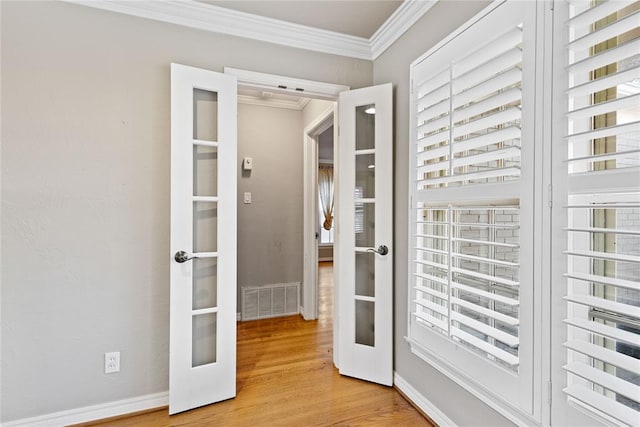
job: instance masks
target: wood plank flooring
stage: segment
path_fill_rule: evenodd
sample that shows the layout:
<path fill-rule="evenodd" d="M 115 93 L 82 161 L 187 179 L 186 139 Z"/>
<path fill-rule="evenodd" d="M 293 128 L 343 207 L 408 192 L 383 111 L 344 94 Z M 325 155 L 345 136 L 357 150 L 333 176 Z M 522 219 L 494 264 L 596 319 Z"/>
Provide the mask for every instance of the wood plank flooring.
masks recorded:
<path fill-rule="evenodd" d="M 333 269 L 331 263 L 320 263 L 319 317 L 318 321 L 305 321 L 299 316 L 295 316 L 238 323 L 237 370 L 237 398 L 169 417 L 165 408 L 143 414 L 104 421 L 86 425 L 135 426 L 199 426 L 203 425 L 230 426 L 366 426 L 433 426 L 394 389 L 339 375 L 333 365 L 332 334 Z"/>

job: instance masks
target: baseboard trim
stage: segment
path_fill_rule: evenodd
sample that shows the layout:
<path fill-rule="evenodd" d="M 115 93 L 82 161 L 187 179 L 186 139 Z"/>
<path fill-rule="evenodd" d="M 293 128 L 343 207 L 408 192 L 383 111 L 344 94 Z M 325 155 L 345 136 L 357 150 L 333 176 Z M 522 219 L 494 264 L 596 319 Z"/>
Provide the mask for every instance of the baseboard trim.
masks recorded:
<path fill-rule="evenodd" d="M 456 425 L 452 420 L 423 395 L 411 385 L 396 372 L 394 372 L 394 386 L 415 406 L 429 418 L 440 427 L 455 427 Z"/>
<path fill-rule="evenodd" d="M 55 427 L 111 418 L 133 413 L 162 407 L 168 405 L 168 391 L 159 393 L 95 405 L 64 411 L 3 423 L 3 427 L 16 427 L 20 426 L 39 427 Z"/>

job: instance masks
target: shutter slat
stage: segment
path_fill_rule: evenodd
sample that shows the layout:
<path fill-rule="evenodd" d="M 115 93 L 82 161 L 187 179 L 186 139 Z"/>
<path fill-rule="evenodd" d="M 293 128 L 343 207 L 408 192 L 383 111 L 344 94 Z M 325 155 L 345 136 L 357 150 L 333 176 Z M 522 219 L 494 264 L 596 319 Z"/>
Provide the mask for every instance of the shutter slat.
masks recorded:
<path fill-rule="evenodd" d="M 632 56 L 637 54 L 640 49 L 640 38 L 636 38 L 625 43 L 620 44 L 616 47 L 601 52 L 597 54 L 575 62 L 568 66 L 568 71 L 573 74 L 588 72 L 596 69 Z"/>
<path fill-rule="evenodd" d="M 510 353 L 504 351 L 457 328 L 451 327 L 451 334 L 479 349 L 491 355 L 512 366 L 516 366 L 520 363 L 518 357 Z"/>
<path fill-rule="evenodd" d="M 615 327 L 611 327 L 601 323 L 575 318 L 577 319 L 565 319 L 564 323 L 599 335 L 632 345 L 640 347 L 640 335 L 620 329 Z"/>
<path fill-rule="evenodd" d="M 433 262 L 426 260 L 414 260 L 414 264 L 415 263 L 428 266 L 435 268 L 446 270 L 449 268 L 446 264 L 441 264 Z"/>
<path fill-rule="evenodd" d="M 518 318 L 509 316 L 490 309 L 486 308 L 465 300 L 455 297 L 451 297 L 451 303 L 455 305 L 459 305 L 484 316 L 501 322 L 511 326 L 518 326 L 519 322 Z"/>
<path fill-rule="evenodd" d="M 444 131 L 431 135 L 427 137 L 420 137 L 417 141 L 417 152 L 419 153 L 424 149 L 433 145 L 438 144 L 445 142 L 448 142 L 449 134 L 449 130 L 444 130 Z"/>
<path fill-rule="evenodd" d="M 634 3 L 635 0 L 616 0 L 614 1 L 607 1 L 590 8 L 574 16 L 570 19 L 568 24 L 573 28 L 586 27 L 629 5 Z"/>
<path fill-rule="evenodd" d="M 583 403 L 605 413 L 614 418 L 625 423 L 630 426 L 637 425 L 638 419 L 638 412 L 624 405 L 602 395 L 584 386 L 573 385 L 562 389 L 566 394 Z"/>
<path fill-rule="evenodd" d="M 420 112 L 417 116 L 417 123 L 420 125 L 422 122 L 427 121 L 433 118 L 449 112 L 450 106 L 450 100 L 447 98 L 427 108 Z"/>
<path fill-rule="evenodd" d="M 500 260 L 487 258 L 473 255 L 457 253 L 454 252 L 452 255 L 456 258 L 466 259 L 468 260 L 475 261 L 492 264 L 500 265 L 510 267 L 519 267 L 520 264 L 507 261 Z"/>
<path fill-rule="evenodd" d="M 463 238 L 452 238 L 453 241 L 460 242 L 464 242 L 484 245 L 504 247 L 507 248 L 519 248 L 519 244 L 509 243 L 497 242 L 484 240 L 480 240 Z M 455 226 L 460 226 L 456 222 Z"/>
<path fill-rule="evenodd" d="M 496 94 L 479 102 L 474 103 L 454 111 L 453 118 L 454 124 L 465 120 L 468 120 L 478 115 L 495 109 L 499 107 L 513 103 L 520 100 L 522 96 L 520 88 L 516 87 L 503 92 L 499 92 Z"/>
<path fill-rule="evenodd" d="M 448 314 L 446 307 L 434 303 L 423 299 L 415 299 L 413 302 L 421 306 L 438 313 L 444 316 L 447 316 Z"/>
<path fill-rule="evenodd" d="M 437 298 L 441 300 L 448 301 L 448 295 L 430 288 L 418 285 L 415 288 L 416 291 L 424 293 L 432 296 Z"/>
<path fill-rule="evenodd" d="M 507 69 L 513 68 L 522 62 L 522 52 L 520 48 L 514 47 L 500 56 L 492 58 L 470 71 L 462 75 L 454 76 L 453 83 L 453 93 L 457 94 L 488 80 L 500 72 Z M 456 74 L 456 67 L 454 64 L 454 74 Z"/>
<path fill-rule="evenodd" d="M 454 183 L 458 182 L 491 178 L 504 177 L 520 177 L 520 169 L 517 167 L 507 167 L 505 168 L 496 168 L 478 172 L 474 172 L 430 179 L 419 180 L 420 183 L 432 185 L 448 183 Z"/>
<path fill-rule="evenodd" d="M 449 98 L 450 94 L 450 87 L 448 81 L 447 83 L 422 96 L 418 101 L 417 104 L 418 109 L 416 110 L 419 112 L 440 102 Z"/>
<path fill-rule="evenodd" d="M 519 300 L 507 297 L 493 293 L 481 290 L 474 287 L 461 284 L 456 282 L 451 283 L 452 288 L 457 289 L 483 297 L 489 299 L 503 303 L 514 307 L 519 305 Z"/>
<path fill-rule="evenodd" d="M 507 109 L 467 123 L 463 125 L 459 125 L 453 129 L 453 134 L 454 138 L 491 128 L 495 128 L 496 126 L 520 120 L 522 115 L 521 109 L 517 107 L 510 107 Z"/>
<path fill-rule="evenodd" d="M 522 71 L 518 68 L 512 68 L 487 80 L 479 85 L 475 86 L 453 96 L 453 105 L 454 109 L 458 108 L 475 100 L 481 99 L 499 90 L 521 83 L 522 79 Z"/>
<path fill-rule="evenodd" d="M 422 166 L 422 162 L 440 158 L 449 154 L 450 147 L 447 145 L 427 150 L 420 153 L 416 156 L 417 162 L 418 162 L 417 166 Z"/>
<path fill-rule="evenodd" d="M 564 343 L 565 347 L 569 349 L 601 361 L 632 372 L 638 372 L 640 369 L 640 360 L 634 358 L 618 352 L 597 345 L 581 341 L 574 340 Z"/>
<path fill-rule="evenodd" d="M 446 66 L 443 70 L 431 75 L 426 79 L 418 83 L 417 87 L 418 101 L 429 97 L 433 97 L 433 93 L 437 90 L 442 90 L 443 86 L 448 88 L 450 77 L 450 66 Z M 447 97 L 449 91 L 447 89 Z"/>
<path fill-rule="evenodd" d="M 581 363 L 572 363 L 562 367 L 566 370 L 587 380 L 600 385 L 607 389 L 615 392 L 637 402 L 640 402 L 640 387 L 603 371 Z"/>
<path fill-rule="evenodd" d="M 637 78 L 640 71 L 640 65 L 637 66 L 595 79 L 576 86 L 570 87 L 568 91 L 568 95 L 572 96 L 589 95 L 602 90 L 613 87 L 623 83 L 629 82 Z"/>
<path fill-rule="evenodd" d="M 473 53 L 456 62 L 454 71 L 458 73 L 453 76 L 465 74 L 476 68 L 486 62 L 488 58 L 495 58 L 500 56 L 514 47 L 519 45 L 522 41 L 522 29 L 517 26 L 504 34 L 494 39 L 477 49 L 474 49 Z"/>
<path fill-rule="evenodd" d="M 514 288 L 516 288 L 519 286 L 519 282 L 514 281 L 507 279 L 495 276 L 488 275 L 470 270 L 463 269 L 455 267 L 452 267 L 451 270 L 457 273 L 464 274 L 476 278 L 488 281 L 488 282 L 497 283 Z"/>
<path fill-rule="evenodd" d="M 447 279 L 431 275 L 424 273 L 413 273 L 416 277 L 432 281 L 446 286 L 448 283 Z M 444 298 L 445 300 L 446 298 L 446 294 Z M 443 297 L 438 296 L 442 299 Z"/>
<path fill-rule="evenodd" d="M 638 282 L 610 277 L 599 276 L 590 274 L 585 274 L 574 272 L 569 273 L 565 273 L 564 276 L 574 279 L 590 282 L 594 282 L 629 289 L 636 290 L 640 291 L 640 282 Z"/>
<path fill-rule="evenodd" d="M 519 140 L 521 133 L 521 129 L 517 126 L 511 126 L 478 136 L 460 141 L 455 142 L 452 148 L 454 154 L 470 150 L 479 149 L 491 145 L 513 140 Z"/>
<path fill-rule="evenodd" d="M 615 301 L 586 295 L 572 295 L 563 297 L 565 300 L 590 307 L 595 307 L 610 312 L 627 316 L 634 318 L 640 318 L 640 307 L 636 307 L 628 304 L 616 302 Z"/>
<path fill-rule="evenodd" d="M 444 116 L 434 120 L 429 121 L 419 126 L 418 126 L 417 130 L 418 134 L 429 134 L 437 130 L 443 129 L 447 129 L 449 125 L 449 121 L 450 121 L 448 116 Z"/>
<path fill-rule="evenodd" d="M 594 139 L 626 134 L 627 133 L 636 132 L 640 132 L 640 120 L 623 124 L 615 125 L 607 127 L 570 134 L 565 137 L 566 141 L 573 143 L 579 141 L 586 141 L 590 142 Z"/>
<path fill-rule="evenodd" d="M 451 319 L 478 331 L 486 335 L 496 339 L 505 344 L 511 347 L 516 347 L 519 345 L 519 341 L 518 337 L 509 334 L 505 332 L 492 327 L 486 324 L 466 316 L 458 312 L 451 312 Z"/>
<path fill-rule="evenodd" d="M 478 165 L 491 162 L 495 162 L 501 160 L 520 158 L 520 148 L 515 146 L 494 150 L 478 154 L 468 156 L 460 157 L 453 159 L 453 167 L 458 167 L 474 165 Z"/>
<path fill-rule="evenodd" d="M 563 252 L 566 254 L 575 256 L 588 257 L 592 258 L 609 260 L 614 261 L 627 262 L 640 263 L 640 256 L 620 254 L 609 252 L 590 251 L 582 250 L 570 250 Z"/>
<path fill-rule="evenodd" d="M 640 103 L 640 92 L 632 95 L 612 100 L 591 105 L 587 107 L 572 110 L 567 113 L 567 117 L 574 120 L 576 119 L 592 117 L 594 116 L 625 109 L 637 107 Z"/>
<path fill-rule="evenodd" d="M 591 163 L 596 161 L 600 161 L 629 158 L 630 155 L 636 154 L 640 154 L 640 149 L 633 150 L 625 151 L 611 153 L 607 154 L 593 155 L 568 159 L 568 161 L 574 164 Z"/>
<path fill-rule="evenodd" d="M 640 19 L 640 12 L 635 12 L 617 20 L 612 23 L 597 30 L 589 33 L 575 40 L 569 42 L 568 46 L 570 50 L 574 50 L 574 51 L 587 49 L 600 43 L 636 28 Z"/>
<path fill-rule="evenodd" d="M 429 315 L 425 313 L 416 312 L 412 314 L 417 318 L 427 323 L 431 326 L 436 327 L 442 331 L 446 332 L 448 328 L 448 324 L 447 322 Z"/>

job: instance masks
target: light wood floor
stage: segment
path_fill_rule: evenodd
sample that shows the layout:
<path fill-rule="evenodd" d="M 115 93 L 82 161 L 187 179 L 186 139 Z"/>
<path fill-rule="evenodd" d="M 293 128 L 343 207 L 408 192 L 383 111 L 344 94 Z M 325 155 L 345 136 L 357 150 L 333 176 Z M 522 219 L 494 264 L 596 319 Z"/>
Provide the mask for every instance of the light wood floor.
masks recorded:
<path fill-rule="evenodd" d="M 169 417 L 166 408 L 140 415 L 105 421 L 101 425 L 122 426 L 175 426 L 192 425 L 239 426 L 320 426 L 334 425 L 347 426 L 428 426 L 432 425 L 394 389 L 338 375 L 332 361 L 332 316 L 333 268 L 331 263 L 320 263 L 319 320 L 306 322 L 299 316 L 295 316 L 237 323 L 237 398 Z"/>

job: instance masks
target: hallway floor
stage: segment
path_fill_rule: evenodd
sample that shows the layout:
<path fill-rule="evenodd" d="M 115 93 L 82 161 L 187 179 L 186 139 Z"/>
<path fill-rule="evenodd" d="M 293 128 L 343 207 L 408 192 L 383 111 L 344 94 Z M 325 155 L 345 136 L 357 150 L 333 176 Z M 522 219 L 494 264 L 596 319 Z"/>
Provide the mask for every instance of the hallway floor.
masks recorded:
<path fill-rule="evenodd" d="M 169 426 L 200 425 L 233 426 L 316 426 L 338 425 L 343 426 L 432 426 L 429 422 L 394 389 L 339 375 L 332 362 L 333 268 L 332 263 L 323 262 L 319 269 L 319 320 L 305 322 L 300 315 L 237 323 L 237 398 L 169 417 L 166 408 L 140 415 L 105 421 L 100 425 L 121 426 Z"/>

